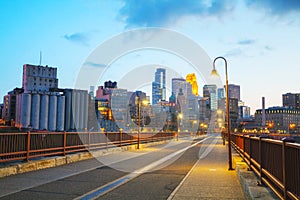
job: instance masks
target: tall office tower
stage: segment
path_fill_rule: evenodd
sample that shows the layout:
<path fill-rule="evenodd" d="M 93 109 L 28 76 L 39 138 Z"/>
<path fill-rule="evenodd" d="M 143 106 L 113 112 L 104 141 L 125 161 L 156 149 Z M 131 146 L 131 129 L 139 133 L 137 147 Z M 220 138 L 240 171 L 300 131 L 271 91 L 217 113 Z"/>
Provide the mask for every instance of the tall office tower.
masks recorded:
<path fill-rule="evenodd" d="M 129 98 L 127 89 L 115 88 L 113 89 L 112 90 L 112 95 L 111 93 L 110 103 L 114 121 L 116 122 L 119 127 L 125 130 L 126 125 L 127 121 L 127 111 L 129 110 L 128 101 L 129 103 Z"/>
<path fill-rule="evenodd" d="M 188 101 L 192 100 L 190 99 L 195 100 L 196 98 L 196 97 L 192 92 L 192 88 L 191 84 L 184 79 L 182 78 L 173 78 L 172 81 L 172 94 L 174 94 L 175 98 L 177 98 L 179 94 L 179 93 L 183 95 L 182 100 L 182 104 L 186 105 L 187 106 Z M 183 108 L 186 109 L 188 108 Z"/>
<path fill-rule="evenodd" d="M 211 112 L 210 113 L 209 97 L 203 97 L 199 99 L 199 110 L 200 114 L 199 118 L 201 122 L 208 122 L 210 118 L 210 114 Z"/>
<path fill-rule="evenodd" d="M 204 85 L 203 88 L 203 97 L 208 97 L 209 99 L 210 109 L 213 110 L 217 110 L 218 106 L 217 93 L 216 95 L 217 91 L 217 86 L 215 85 Z"/>
<path fill-rule="evenodd" d="M 95 94 L 94 93 L 95 87 L 94 86 L 90 86 L 90 89 L 89 94 L 92 100 L 93 99 L 94 99 Z"/>
<path fill-rule="evenodd" d="M 181 121 L 182 125 L 186 128 L 186 130 L 191 128 L 192 127 L 191 123 L 195 120 L 199 119 L 199 111 L 198 100 L 197 96 L 194 95 L 192 91 L 192 85 L 184 79 L 182 78 L 173 78 L 172 81 L 172 93 L 175 97 L 177 101 L 177 106 L 178 112 L 182 113 L 184 117 Z"/>
<path fill-rule="evenodd" d="M 234 99 L 238 99 L 236 100 L 240 101 L 240 87 L 239 85 L 229 84 L 228 87 L 229 94 L 229 98 Z"/>
<path fill-rule="evenodd" d="M 286 107 L 298 110 L 300 110 L 300 93 L 287 93 L 282 95 L 283 107 Z"/>
<path fill-rule="evenodd" d="M 50 88 L 58 88 L 57 69 L 58 68 L 48 67 L 46 64 L 46 67 L 27 64 L 23 64 L 23 73 L 22 88 L 24 89 L 24 93 L 33 92 L 49 92 Z"/>
<path fill-rule="evenodd" d="M 218 88 L 217 90 L 217 94 L 218 100 L 220 100 L 224 98 L 225 98 L 225 89 L 223 88 Z"/>
<path fill-rule="evenodd" d="M 166 70 L 163 68 L 157 68 L 155 74 L 155 79 L 153 83 L 152 81 L 152 104 L 156 104 L 160 101 L 165 101 L 166 99 Z"/>
<path fill-rule="evenodd" d="M 180 90 L 180 87 L 185 92 L 184 88 L 185 90 L 185 86 L 186 80 L 182 78 L 172 78 L 172 93 L 173 93 L 175 97 L 177 97 Z"/>

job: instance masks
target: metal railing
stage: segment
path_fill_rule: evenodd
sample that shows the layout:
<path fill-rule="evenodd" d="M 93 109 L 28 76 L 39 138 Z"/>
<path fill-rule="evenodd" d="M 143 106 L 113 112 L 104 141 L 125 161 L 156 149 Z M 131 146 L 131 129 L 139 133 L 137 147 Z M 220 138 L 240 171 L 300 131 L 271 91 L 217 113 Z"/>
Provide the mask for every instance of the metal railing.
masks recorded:
<path fill-rule="evenodd" d="M 28 132 L 26 133 L 0 133 L 0 163 L 9 162 L 19 160 L 24 160 L 28 161 L 37 158 L 49 156 L 65 155 L 68 154 L 78 152 L 98 150 L 108 148 L 139 144 L 161 141 L 166 140 L 170 140 L 176 137 L 176 133 L 172 132 L 144 133 L 140 133 L 139 140 L 137 133 L 128 134 L 121 132 Z M 191 133 L 181 133 L 181 137 L 189 135 Z"/>
<path fill-rule="evenodd" d="M 245 160 L 250 168 L 258 175 L 260 180 L 258 184 L 264 184 L 271 188 L 276 195 L 281 199 L 300 199 L 300 144 L 293 143 L 292 139 L 284 138 L 281 140 L 276 140 L 268 138 L 270 136 L 264 135 L 257 137 L 248 135 L 232 134 L 232 143 L 235 148 Z"/>

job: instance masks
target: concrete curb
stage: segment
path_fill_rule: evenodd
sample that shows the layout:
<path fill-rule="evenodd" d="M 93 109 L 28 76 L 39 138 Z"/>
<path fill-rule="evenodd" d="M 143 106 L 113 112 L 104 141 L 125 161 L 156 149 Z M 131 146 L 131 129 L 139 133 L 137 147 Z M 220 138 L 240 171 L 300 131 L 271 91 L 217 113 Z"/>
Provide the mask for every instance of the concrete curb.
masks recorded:
<path fill-rule="evenodd" d="M 0 178 L 27 172 L 39 170 L 54 167 L 72 163 L 85 160 L 110 154 L 118 153 L 124 151 L 134 150 L 138 148 L 136 144 L 133 145 L 124 146 L 120 147 L 117 147 L 95 151 L 92 152 L 94 153 L 87 152 L 83 152 L 74 154 L 70 154 L 65 156 L 57 156 L 49 158 L 47 158 L 39 160 L 31 161 L 24 163 L 16 163 L 9 166 L 7 166 L 0 168 Z M 162 141 L 143 144 L 140 144 L 140 148 L 143 148 L 167 143 L 171 140 L 166 140 L 168 141 Z"/>
<path fill-rule="evenodd" d="M 237 153 L 233 155 L 233 163 L 235 164 L 235 168 L 238 174 L 238 178 L 242 186 L 244 193 L 246 199 L 249 200 L 257 199 L 266 200 L 271 200 L 278 199 L 276 195 L 268 188 L 264 186 L 261 186 L 257 185 L 257 184 L 259 180 L 257 176 L 255 175 L 253 171 L 248 171 L 248 166 Z"/>

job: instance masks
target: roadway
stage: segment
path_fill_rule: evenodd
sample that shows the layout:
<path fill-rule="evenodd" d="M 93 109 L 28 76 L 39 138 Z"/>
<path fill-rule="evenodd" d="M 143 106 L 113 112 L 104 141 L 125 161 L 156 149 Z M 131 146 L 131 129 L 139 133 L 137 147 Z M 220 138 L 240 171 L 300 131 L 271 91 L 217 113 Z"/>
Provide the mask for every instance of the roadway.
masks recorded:
<path fill-rule="evenodd" d="M 210 152 L 212 145 L 207 145 L 214 142 L 215 134 L 210 136 L 195 139 L 189 138 L 173 141 L 167 144 L 133 151 L 122 152 L 100 157 L 96 159 L 87 160 L 63 166 L 48 169 L 26 173 L 0 179 L 0 199 L 86 199 L 167 199 L 177 187 L 193 167 L 200 157 Z M 207 143 L 205 148 L 201 148 L 203 143 Z"/>

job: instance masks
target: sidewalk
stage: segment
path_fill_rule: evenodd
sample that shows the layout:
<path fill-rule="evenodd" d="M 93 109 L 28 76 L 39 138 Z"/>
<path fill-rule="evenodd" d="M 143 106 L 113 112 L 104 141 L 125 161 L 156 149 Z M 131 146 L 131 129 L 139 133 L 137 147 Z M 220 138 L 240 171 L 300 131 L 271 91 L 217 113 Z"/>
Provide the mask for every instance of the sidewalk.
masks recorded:
<path fill-rule="evenodd" d="M 221 137 L 218 137 L 216 145 L 210 144 L 213 142 L 208 142 L 202 145 L 213 148 L 205 157 L 199 160 L 191 171 L 182 182 L 179 186 L 169 198 L 174 200 L 191 199 L 245 199 L 242 187 L 238 179 L 237 172 L 234 170 L 228 171 L 228 151 L 227 147 L 223 146 L 222 143 Z"/>

